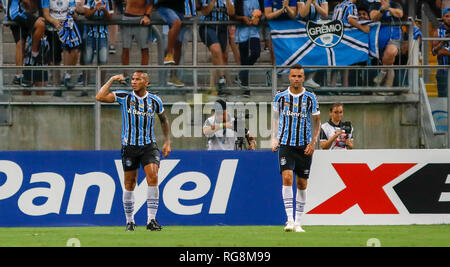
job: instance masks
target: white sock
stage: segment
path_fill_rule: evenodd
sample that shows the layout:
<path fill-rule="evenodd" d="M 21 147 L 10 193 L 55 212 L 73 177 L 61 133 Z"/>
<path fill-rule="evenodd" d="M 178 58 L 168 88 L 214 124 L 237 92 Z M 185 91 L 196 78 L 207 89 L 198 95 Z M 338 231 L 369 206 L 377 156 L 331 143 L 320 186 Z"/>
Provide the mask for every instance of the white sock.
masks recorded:
<path fill-rule="evenodd" d="M 32 57 L 37 57 L 39 54 L 39 52 L 33 52 L 32 50 L 31 55 L 32 53 Z"/>
<path fill-rule="evenodd" d="M 134 224 L 134 206 L 135 202 L 134 191 L 128 191 L 125 189 L 124 188 L 123 195 L 123 205 L 125 213 L 127 223 L 133 222 Z"/>
<path fill-rule="evenodd" d="M 147 223 L 149 223 L 151 220 L 156 218 L 156 214 L 158 209 L 159 201 L 159 190 L 158 186 L 149 186 L 147 190 L 147 203 L 148 219 Z"/>
<path fill-rule="evenodd" d="M 296 204 L 295 219 L 295 223 L 300 224 L 301 218 L 304 213 L 304 206 L 305 208 L 307 190 L 301 190 L 297 189 L 296 198 Z"/>
<path fill-rule="evenodd" d="M 293 215 L 293 191 L 292 186 L 284 186 L 283 184 L 282 191 L 282 195 L 286 213 L 288 221 L 291 222 L 295 221 L 294 220 Z"/>

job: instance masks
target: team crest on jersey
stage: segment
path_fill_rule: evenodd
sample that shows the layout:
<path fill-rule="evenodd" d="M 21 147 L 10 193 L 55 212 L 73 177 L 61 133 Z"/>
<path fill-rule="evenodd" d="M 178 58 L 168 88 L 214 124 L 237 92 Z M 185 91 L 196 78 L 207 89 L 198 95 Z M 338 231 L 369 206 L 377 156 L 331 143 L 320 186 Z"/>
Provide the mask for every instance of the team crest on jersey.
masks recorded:
<path fill-rule="evenodd" d="M 344 32 L 344 27 L 342 21 L 336 20 L 329 22 L 317 23 L 310 20 L 307 25 L 307 34 L 310 39 L 317 45 L 321 47 L 331 48 L 339 44 L 342 39 Z"/>

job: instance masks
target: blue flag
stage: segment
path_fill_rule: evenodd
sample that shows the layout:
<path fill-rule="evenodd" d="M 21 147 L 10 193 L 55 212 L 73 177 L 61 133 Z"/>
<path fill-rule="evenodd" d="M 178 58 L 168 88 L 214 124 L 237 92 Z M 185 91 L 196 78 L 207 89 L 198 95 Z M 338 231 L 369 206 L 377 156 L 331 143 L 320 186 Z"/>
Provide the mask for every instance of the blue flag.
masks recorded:
<path fill-rule="evenodd" d="M 369 25 L 371 29 L 370 35 L 365 33 L 356 28 L 337 20 L 317 23 L 311 21 L 305 22 L 294 20 L 280 20 L 278 21 L 269 21 L 275 56 L 277 66 L 290 66 L 295 64 L 299 64 L 307 66 L 348 66 L 356 63 L 367 62 L 371 57 L 375 58 L 379 58 L 378 42 L 378 35 L 381 24 L 368 21 L 360 22 L 363 25 Z"/>

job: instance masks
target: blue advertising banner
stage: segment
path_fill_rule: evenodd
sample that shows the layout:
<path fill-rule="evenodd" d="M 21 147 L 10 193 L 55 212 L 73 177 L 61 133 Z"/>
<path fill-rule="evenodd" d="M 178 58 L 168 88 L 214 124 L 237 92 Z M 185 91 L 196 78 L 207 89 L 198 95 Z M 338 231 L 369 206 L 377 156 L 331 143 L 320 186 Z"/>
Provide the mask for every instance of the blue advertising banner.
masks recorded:
<path fill-rule="evenodd" d="M 125 225 L 125 220 L 122 203 L 123 183 L 123 171 L 119 151 L 34 151 L 14 152 L 0 152 L 0 227 L 41 226 L 104 226 Z M 159 176 L 160 202 L 157 218 L 162 225 L 281 225 L 286 221 L 281 194 L 281 178 L 279 172 L 277 154 L 267 151 L 173 151 L 167 159 L 161 161 Z M 146 196 L 147 186 L 144 172 L 140 168 L 138 180 L 135 190 L 135 218 L 137 225 L 145 225 L 147 216 Z"/>
<path fill-rule="evenodd" d="M 295 64 L 299 64 L 307 66 L 347 66 L 368 61 L 370 56 L 375 58 L 379 58 L 379 52 L 378 39 L 380 27 L 380 23 L 375 23 L 368 21 L 359 22 L 363 25 L 369 25 L 371 30 L 369 35 L 356 28 L 337 20 L 331 21 L 323 21 L 316 23 L 311 21 L 307 23 L 302 21 L 292 20 L 268 20 L 275 53 L 276 65 L 281 66 L 290 66 Z"/>

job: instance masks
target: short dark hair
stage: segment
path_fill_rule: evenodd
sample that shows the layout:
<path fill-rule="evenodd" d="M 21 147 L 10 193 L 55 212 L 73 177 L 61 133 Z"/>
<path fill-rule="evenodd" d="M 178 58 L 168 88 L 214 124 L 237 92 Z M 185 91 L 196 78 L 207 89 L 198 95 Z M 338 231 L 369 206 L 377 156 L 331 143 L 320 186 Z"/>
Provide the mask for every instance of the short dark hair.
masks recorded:
<path fill-rule="evenodd" d="M 341 107 L 342 106 L 343 108 L 343 103 L 337 102 L 336 102 L 332 104 L 330 108 L 330 112 L 332 112 L 334 108 Z"/>
<path fill-rule="evenodd" d="M 297 69 L 301 69 L 299 70 L 303 69 L 303 66 L 299 64 L 295 64 L 291 66 L 290 65 L 290 70 Z"/>
<path fill-rule="evenodd" d="M 224 100 L 220 99 L 219 99 L 215 101 L 215 109 L 216 111 L 220 109 L 221 107 L 222 111 L 224 111 L 228 108 L 225 106 L 227 106 L 226 102 Z"/>
<path fill-rule="evenodd" d="M 149 80 L 149 76 L 147 72 L 143 70 L 137 70 L 133 72 L 136 73 L 140 73 L 145 79 Z"/>

